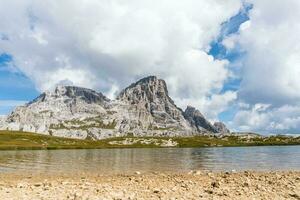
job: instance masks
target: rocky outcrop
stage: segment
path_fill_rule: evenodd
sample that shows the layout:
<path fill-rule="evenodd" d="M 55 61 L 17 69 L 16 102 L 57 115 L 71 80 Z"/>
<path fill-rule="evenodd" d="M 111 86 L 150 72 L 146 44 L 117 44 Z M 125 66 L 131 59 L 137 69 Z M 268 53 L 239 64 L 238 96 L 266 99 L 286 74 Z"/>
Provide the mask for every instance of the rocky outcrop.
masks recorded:
<path fill-rule="evenodd" d="M 150 76 L 140 80 L 123 90 L 117 98 L 120 101 L 124 102 L 132 107 L 134 111 L 134 115 L 139 117 L 138 121 L 147 126 L 148 126 L 148 130 L 180 131 L 185 132 L 190 128 L 187 123 L 182 114 L 182 110 L 178 108 L 170 97 L 169 98 L 167 87 L 165 81 L 154 76 Z"/>
<path fill-rule="evenodd" d="M 117 96 L 116 100 L 110 100 L 101 93 L 89 89 L 72 86 L 59 86 L 53 91 L 44 93 L 26 105 L 18 107 L 0 124 L 0 129 L 19 130 L 46 134 L 58 136 L 83 139 L 87 138 L 95 140 L 110 137 L 133 135 L 134 136 L 188 136 L 206 133 L 216 133 L 221 130 L 214 126 L 208 121 L 204 117 L 199 111 L 192 107 L 188 107 L 184 112 L 179 108 L 175 104 L 168 94 L 167 86 L 165 81 L 154 76 L 150 76 L 140 80 L 126 88 Z"/>
<path fill-rule="evenodd" d="M 29 105 L 37 102 L 44 102 L 51 101 L 55 99 L 59 99 L 60 98 L 66 100 L 80 100 L 85 102 L 89 104 L 96 103 L 94 104 L 99 104 L 103 105 L 107 104 L 110 100 L 107 98 L 101 93 L 96 92 L 93 90 L 79 87 L 71 86 L 57 86 L 54 92 L 46 92 L 42 94 L 37 98 L 30 102 Z"/>
<path fill-rule="evenodd" d="M 0 116 L 0 130 L 5 129 L 6 125 L 6 116 Z"/>
<path fill-rule="evenodd" d="M 188 106 L 185 111 L 184 114 L 185 119 L 189 122 L 192 127 L 197 129 L 198 132 L 209 132 L 216 133 L 218 132 L 216 128 L 207 120 L 205 118 L 200 112 L 200 111 L 195 108 L 191 106 Z"/>
<path fill-rule="evenodd" d="M 37 98 L 25 105 L 16 108 L 7 118 L 7 129 L 12 130 L 18 130 L 48 134 L 52 134 L 58 136 L 62 136 L 80 138 L 85 138 L 87 135 L 86 131 L 81 131 L 78 123 L 87 123 L 81 120 L 87 120 L 88 118 L 106 114 L 106 109 L 111 101 L 102 94 L 89 89 L 71 86 L 59 86 L 52 92 L 46 92 L 42 94 Z M 74 129 L 78 128 L 78 130 Z"/>
<path fill-rule="evenodd" d="M 226 126 L 224 123 L 220 122 L 216 122 L 215 121 L 214 126 L 216 129 L 218 133 L 222 133 L 226 134 L 230 133 L 230 131 Z"/>

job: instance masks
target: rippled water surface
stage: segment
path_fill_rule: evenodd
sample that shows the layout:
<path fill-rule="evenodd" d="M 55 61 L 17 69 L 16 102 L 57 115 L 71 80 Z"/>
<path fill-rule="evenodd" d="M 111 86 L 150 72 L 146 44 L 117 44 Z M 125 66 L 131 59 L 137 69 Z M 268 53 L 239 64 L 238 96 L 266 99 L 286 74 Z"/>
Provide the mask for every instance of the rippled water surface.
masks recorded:
<path fill-rule="evenodd" d="M 45 150 L 23 151 L 0 151 L 0 172 L 20 172 L 24 171 L 42 173 L 60 172 L 65 173 L 81 172 L 86 171 L 100 173 L 130 173 L 135 171 L 148 172 L 182 172 L 199 169 L 220 171 L 231 170 L 300 170 L 300 146 L 287 146 L 281 147 L 237 147 L 215 148 L 178 148 L 156 149 L 110 149 L 88 150 Z"/>

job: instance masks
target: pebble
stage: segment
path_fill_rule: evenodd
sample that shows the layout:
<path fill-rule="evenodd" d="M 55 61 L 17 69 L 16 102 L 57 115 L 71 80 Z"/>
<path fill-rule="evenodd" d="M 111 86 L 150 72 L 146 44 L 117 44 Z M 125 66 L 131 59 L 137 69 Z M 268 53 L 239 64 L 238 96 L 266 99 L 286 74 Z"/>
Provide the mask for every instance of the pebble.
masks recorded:
<path fill-rule="evenodd" d="M 288 173 L 282 172 L 273 173 L 265 172 L 238 172 L 231 176 L 225 173 L 208 172 L 213 178 L 206 176 L 204 171 L 200 171 L 204 176 L 194 176 L 183 174 L 143 174 L 142 176 L 122 175 L 118 175 L 88 176 L 84 182 L 81 180 L 81 176 L 76 176 L 65 178 L 61 177 L 48 179 L 47 181 L 39 182 L 44 177 L 38 176 L 24 182 L 24 179 L 12 178 L 2 178 L 0 193 L 1 200 L 12 199 L 22 199 L 26 200 L 37 199 L 42 199 L 46 200 L 55 199 L 88 199 L 92 200 L 101 199 L 179 199 L 248 199 L 300 199 L 299 186 L 299 182 L 295 180 L 300 176 L 300 172 L 292 172 Z M 285 177 L 280 179 L 275 178 L 278 176 Z M 193 171 L 193 175 L 198 171 Z"/>
<path fill-rule="evenodd" d="M 35 187 L 39 187 L 42 186 L 42 183 L 35 183 L 34 185 Z"/>
<path fill-rule="evenodd" d="M 220 182 L 213 182 L 212 181 L 211 186 L 215 188 L 219 188 L 220 186 Z"/>
<path fill-rule="evenodd" d="M 159 193 L 161 191 L 157 188 L 156 187 L 153 191 L 153 193 Z"/>
<path fill-rule="evenodd" d="M 195 173 L 195 175 L 202 175 L 202 172 L 199 170 L 198 169 Z"/>
<path fill-rule="evenodd" d="M 249 183 L 248 182 L 244 182 L 243 186 L 248 187 L 249 187 Z"/>

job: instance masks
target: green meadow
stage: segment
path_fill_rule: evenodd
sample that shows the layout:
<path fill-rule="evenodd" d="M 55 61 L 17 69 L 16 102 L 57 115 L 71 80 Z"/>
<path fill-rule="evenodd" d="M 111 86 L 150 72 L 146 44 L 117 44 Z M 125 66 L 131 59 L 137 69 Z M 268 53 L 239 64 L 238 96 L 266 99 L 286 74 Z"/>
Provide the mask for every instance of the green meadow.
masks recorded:
<path fill-rule="evenodd" d="M 205 136 L 183 137 L 134 137 L 130 136 L 105 139 L 96 141 L 87 139 L 86 140 L 72 139 L 51 136 L 33 133 L 9 131 L 0 131 L 0 150 L 14 150 L 21 149 L 19 150 L 34 149 L 90 149 L 113 148 L 159 148 L 172 147 L 164 145 L 165 142 L 170 141 L 174 144 L 173 147 L 185 148 L 190 147 L 222 147 L 245 146 L 257 146 L 280 145 L 300 145 L 300 137 L 275 136 L 263 137 L 256 137 L 234 136 L 230 135 L 221 137 L 215 136 Z"/>

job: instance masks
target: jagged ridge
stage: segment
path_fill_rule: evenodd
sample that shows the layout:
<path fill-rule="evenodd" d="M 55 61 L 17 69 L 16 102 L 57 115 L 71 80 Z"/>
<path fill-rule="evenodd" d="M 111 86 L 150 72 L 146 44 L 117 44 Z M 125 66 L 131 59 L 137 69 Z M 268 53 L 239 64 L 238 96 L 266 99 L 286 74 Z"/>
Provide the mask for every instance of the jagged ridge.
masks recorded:
<path fill-rule="evenodd" d="M 21 130 L 67 137 L 99 139 L 108 137 L 132 135 L 139 136 L 184 136 L 227 131 L 228 129 L 221 124 L 212 125 L 199 111 L 192 107 L 188 106 L 184 112 L 176 106 L 173 100 L 169 97 L 167 86 L 165 81 L 154 76 L 150 76 L 140 80 L 121 91 L 115 100 L 110 100 L 102 94 L 90 89 L 83 88 L 72 86 L 59 86 L 52 92 L 46 92 L 42 94 L 37 98 L 24 106 L 17 107 L 0 126 L 0 129 Z"/>
<path fill-rule="evenodd" d="M 57 86 L 54 91 L 54 93 L 48 92 L 46 92 L 42 93 L 39 97 L 28 103 L 31 104 L 38 102 L 42 102 L 46 101 L 47 98 L 51 97 L 58 98 L 60 97 L 64 97 L 72 99 L 79 98 L 86 102 L 90 104 L 93 103 L 100 103 L 109 102 L 110 100 L 101 93 L 90 89 L 80 87 L 72 86 Z"/>

